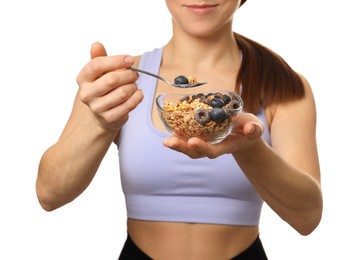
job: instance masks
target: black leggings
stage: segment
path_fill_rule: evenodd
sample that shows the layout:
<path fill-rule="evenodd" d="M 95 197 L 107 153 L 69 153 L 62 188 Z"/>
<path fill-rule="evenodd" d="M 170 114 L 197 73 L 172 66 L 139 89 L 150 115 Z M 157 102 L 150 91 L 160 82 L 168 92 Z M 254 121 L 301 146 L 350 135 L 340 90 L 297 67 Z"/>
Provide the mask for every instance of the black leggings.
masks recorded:
<path fill-rule="evenodd" d="M 268 259 L 264 250 L 263 246 L 259 237 L 257 237 L 257 238 L 250 247 L 240 254 L 232 258 L 231 260 L 266 260 Z M 137 246 L 132 240 L 129 235 L 128 235 L 127 239 L 125 243 L 119 258 L 119 260 L 152 260 L 152 258 L 147 255 L 137 247 Z"/>

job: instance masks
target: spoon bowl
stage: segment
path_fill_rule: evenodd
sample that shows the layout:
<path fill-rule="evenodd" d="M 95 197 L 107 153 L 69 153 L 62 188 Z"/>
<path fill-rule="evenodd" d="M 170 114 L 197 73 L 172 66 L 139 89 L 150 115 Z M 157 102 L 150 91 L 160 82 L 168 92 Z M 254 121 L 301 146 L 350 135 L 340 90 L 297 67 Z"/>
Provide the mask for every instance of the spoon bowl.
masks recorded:
<path fill-rule="evenodd" d="M 171 86 L 179 88 L 192 88 L 200 86 L 206 84 L 206 82 L 198 82 L 190 84 L 176 84 L 171 82 L 160 76 L 155 74 L 148 71 L 143 70 L 138 68 L 132 67 L 129 68 L 132 70 L 141 73 L 146 74 L 150 76 L 154 77 L 162 81 Z"/>

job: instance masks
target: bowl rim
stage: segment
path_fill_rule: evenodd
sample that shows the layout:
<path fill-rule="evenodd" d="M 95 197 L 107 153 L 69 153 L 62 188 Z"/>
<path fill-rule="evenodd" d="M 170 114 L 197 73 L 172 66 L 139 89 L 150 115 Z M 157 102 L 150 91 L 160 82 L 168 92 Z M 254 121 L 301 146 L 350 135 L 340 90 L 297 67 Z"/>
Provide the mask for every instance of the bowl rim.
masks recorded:
<path fill-rule="evenodd" d="M 239 108 L 233 109 L 227 109 L 227 111 L 242 111 L 243 109 L 243 104 L 244 106 L 243 100 L 239 94 L 237 92 L 228 90 L 217 90 L 215 91 L 203 92 L 191 94 L 192 93 L 164 93 L 160 94 L 157 96 L 155 101 L 157 108 L 160 112 L 169 113 L 186 113 L 184 114 L 190 113 L 194 113 L 194 111 L 188 112 L 171 112 L 164 110 L 164 109 L 160 104 L 160 99 L 165 96 L 179 96 L 181 97 L 189 95 L 196 95 L 202 93 L 202 94 L 217 93 L 222 93 L 227 92 L 225 93 L 230 93 L 236 97 L 237 97 L 238 100 L 240 104 Z M 210 110 L 213 108 L 209 108 Z"/>

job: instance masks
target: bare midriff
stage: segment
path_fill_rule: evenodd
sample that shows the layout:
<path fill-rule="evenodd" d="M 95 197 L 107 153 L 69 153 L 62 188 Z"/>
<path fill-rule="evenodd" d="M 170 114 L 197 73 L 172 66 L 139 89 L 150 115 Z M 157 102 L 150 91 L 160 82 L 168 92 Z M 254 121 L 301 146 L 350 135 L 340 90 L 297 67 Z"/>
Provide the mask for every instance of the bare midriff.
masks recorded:
<path fill-rule="evenodd" d="M 140 220 L 128 219 L 128 231 L 130 236 L 136 245 L 144 252 L 152 258 L 159 260 L 166 259 L 178 260 L 183 259 L 191 260 L 194 259 L 206 259 L 210 260 L 229 259 L 239 254 L 249 247 L 254 242 L 258 235 L 259 231 L 258 226 L 241 226 L 210 224 L 187 223 L 169 222 L 146 221 Z"/>

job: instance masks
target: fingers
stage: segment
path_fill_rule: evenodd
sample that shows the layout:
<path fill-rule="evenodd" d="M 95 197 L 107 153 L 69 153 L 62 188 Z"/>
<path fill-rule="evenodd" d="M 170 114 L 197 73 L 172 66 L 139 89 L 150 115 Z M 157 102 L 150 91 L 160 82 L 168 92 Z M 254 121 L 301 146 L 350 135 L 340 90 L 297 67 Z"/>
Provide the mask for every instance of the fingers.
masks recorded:
<path fill-rule="evenodd" d="M 143 98 L 143 94 L 141 90 L 138 89 L 133 93 L 122 103 L 120 103 L 113 107 L 109 109 L 106 109 L 102 112 L 96 113 L 98 117 L 102 124 L 108 128 L 114 129 L 118 129 L 124 124 L 128 117 L 129 112 L 130 112 L 137 107 L 137 105 L 141 102 Z"/>
<path fill-rule="evenodd" d="M 164 140 L 162 145 L 174 150 L 185 154 L 194 159 L 205 157 L 212 159 L 224 154 L 227 154 L 236 152 L 245 151 L 258 139 L 262 136 L 264 127 L 260 120 L 255 116 L 253 114 L 243 113 L 239 119 L 232 132 L 226 139 L 219 143 L 215 144 L 210 144 L 198 138 L 191 138 L 187 141 L 181 139 L 176 137 L 171 137 Z"/>
<path fill-rule="evenodd" d="M 218 144 L 212 145 L 196 137 L 188 139 L 188 141 L 183 140 L 177 137 L 173 136 L 173 137 L 166 138 L 163 142 L 163 145 L 171 149 L 185 154 L 191 158 L 194 159 L 200 158 L 207 157 L 211 159 L 218 157 L 222 152 L 220 148 L 223 146 L 218 146 Z"/>
<path fill-rule="evenodd" d="M 235 126 L 233 131 L 236 133 L 241 134 L 251 140 L 261 137 L 263 133 L 264 129 L 264 127 L 262 123 L 255 115 L 248 113 L 242 113 L 239 118 L 237 123 Z"/>
<path fill-rule="evenodd" d="M 163 145 L 173 150 L 183 153 L 187 155 L 191 158 L 194 159 L 202 157 L 204 157 L 204 155 L 197 151 L 192 148 L 187 141 L 186 141 L 174 136 L 167 138 L 163 141 Z"/>
<path fill-rule="evenodd" d="M 92 82 L 82 83 L 84 84 L 79 84 L 81 88 L 81 98 L 84 103 L 88 103 L 91 100 L 97 97 L 101 97 L 118 88 L 125 85 L 131 84 L 136 88 L 135 82 L 138 78 L 138 74 L 129 69 L 125 70 L 118 70 L 110 72 L 104 75 L 98 79 Z M 121 91 L 123 90 L 118 90 Z"/>
<path fill-rule="evenodd" d="M 91 59 L 102 56 L 107 56 L 107 53 L 105 48 L 101 43 L 97 42 L 95 42 L 91 47 L 91 52 L 90 50 L 91 58 Z"/>
<path fill-rule="evenodd" d="M 136 84 L 127 84 L 116 88 L 112 91 L 107 93 L 107 94 L 100 96 L 93 96 L 87 100 L 83 97 L 80 97 L 84 103 L 86 103 L 91 109 L 94 113 L 98 114 L 111 109 L 112 108 L 124 103 L 125 102 L 137 91 L 137 87 Z"/>
<path fill-rule="evenodd" d="M 108 56 L 105 47 L 101 43 L 95 42 L 91 47 L 90 53 L 91 59 L 84 67 L 79 74 L 77 78 L 78 84 L 85 82 L 91 82 L 99 78 L 109 72 L 128 68 L 134 64 L 134 60 L 132 56 L 126 55 L 122 55 Z"/>
<path fill-rule="evenodd" d="M 257 122 L 247 122 L 244 126 L 243 131 L 245 135 L 246 135 L 248 139 L 252 139 L 250 140 L 256 139 L 262 136 L 264 130 L 263 125 Z"/>
<path fill-rule="evenodd" d="M 109 72 L 117 70 L 126 69 L 133 65 L 134 61 L 133 57 L 126 55 L 117 55 L 113 56 L 99 56 L 95 57 L 86 64 L 79 74 L 77 80 L 78 83 L 83 82 L 90 82 L 95 80 L 99 78 Z M 137 74 L 136 71 L 132 73 Z"/>
<path fill-rule="evenodd" d="M 107 53 L 104 47 L 101 43 L 95 42 L 91 48 L 91 59 L 84 67 L 78 75 L 77 82 L 81 89 L 80 93 L 80 97 L 83 102 L 90 105 L 90 102 L 97 103 L 97 99 L 105 95 L 123 85 L 132 84 L 138 79 L 139 75 L 138 73 L 128 69 L 134 62 L 134 58 L 128 55 L 107 56 Z M 112 102 L 111 101 L 108 105 L 109 106 L 117 105 Z M 124 90 L 117 90 L 116 92 L 122 94 Z"/>
<path fill-rule="evenodd" d="M 124 114 L 130 114 L 128 113 L 135 109 L 142 100 L 144 96 L 141 90 L 137 89 L 126 101 L 121 104 L 120 104 L 117 106 L 112 108 L 111 110 L 114 111 L 115 115 Z"/>
<path fill-rule="evenodd" d="M 134 61 L 133 56 L 125 55 L 107 56 L 106 48 L 100 43 L 96 42 L 92 46 L 90 51 L 91 59 L 83 68 L 78 75 L 77 80 L 80 89 L 79 94 L 80 100 L 89 107 L 98 121 L 106 128 L 119 128 L 128 119 L 128 113 L 134 109 L 143 99 L 143 94 L 138 88 L 135 82 L 138 78 L 139 74 L 127 68 L 133 65 Z"/>

